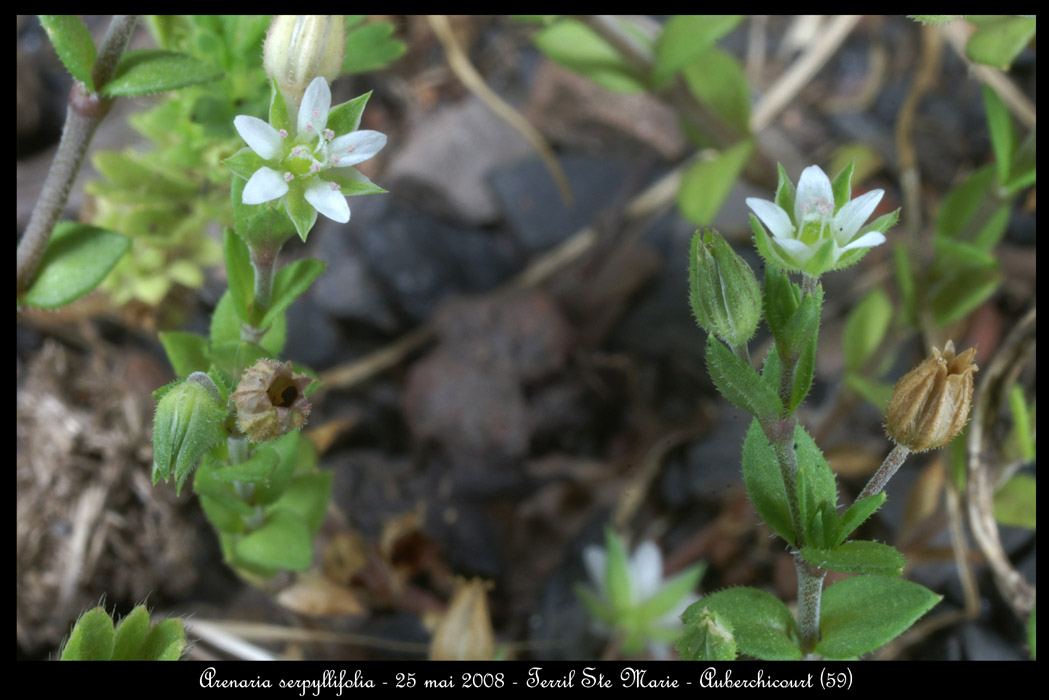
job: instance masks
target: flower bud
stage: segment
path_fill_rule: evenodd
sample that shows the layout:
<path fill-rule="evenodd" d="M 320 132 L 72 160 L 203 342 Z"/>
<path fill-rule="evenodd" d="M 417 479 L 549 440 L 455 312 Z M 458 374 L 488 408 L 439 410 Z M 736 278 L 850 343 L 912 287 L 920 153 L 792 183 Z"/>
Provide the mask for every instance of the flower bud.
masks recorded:
<path fill-rule="evenodd" d="M 313 381 L 307 376 L 294 373 L 290 362 L 283 363 L 261 358 L 257 363 L 245 372 L 236 390 L 231 396 L 237 411 L 237 426 L 253 443 L 272 440 L 305 425 L 311 407 L 304 394 L 306 388 Z"/>
<path fill-rule="evenodd" d="M 193 468 L 208 449 L 224 436 L 222 423 L 228 412 L 220 392 L 210 377 L 200 372 L 194 372 L 185 380 L 168 389 L 159 399 L 154 421 L 153 439 L 154 459 L 152 477 L 154 485 L 160 479 L 167 480 L 174 470 L 177 494 Z"/>
<path fill-rule="evenodd" d="M 733 347 L 745 343 L 754 335 L 761 317 L 762 303 L 761 292 L 755 276 L 750 267 L 716 231 L 708 232 L 702 234 L 698 232 L 693 236 L 690 253 L 690 302 L 697 321 L 703 328 Z"/>
<path fill-rule="evenodd" d="M 973 347 L 956 357 L 953 341 L 948 340 L 942 352 L 934 347 L 933 353 L 898 381 L 886 410 L 886 429 L 890 438 L 900 445 L 916 452 L 938 448 L 950 442 L 963 428 L 968 418 L 973 390 L 973 373 L 979 369 L 972 361 L 976 351 Z"/>
<path fill-rule="evenodd" d="M 318 76 L 323 77 L 329 84 L 337 77 L 341 69 L 345 48 L 345 29 L 343 16 L 291 15 L 279 15 L 274 17 L 264 44 L 264 66 L 267 73 L 275 81 L 286 97 L 298 107 L 309 84 Z"/>

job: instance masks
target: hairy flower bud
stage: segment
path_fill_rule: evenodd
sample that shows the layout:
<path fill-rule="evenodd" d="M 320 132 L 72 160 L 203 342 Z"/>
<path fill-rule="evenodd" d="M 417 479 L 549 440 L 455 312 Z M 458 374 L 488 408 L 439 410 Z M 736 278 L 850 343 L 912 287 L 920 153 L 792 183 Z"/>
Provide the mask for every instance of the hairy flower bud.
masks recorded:
<path fill-rule="evenodd" d="M 733 346 L 744 344 L 753 336 L 761 318 L 762 303 L 761 292 L 754 274 L 749 266 L 716 231 L 712 232 L 696 233 L 692 239 L 690 257 L 690 302 L 697 321 L 704 329 Z"/>
<path fill-rule="evenodd" d="M 956 356 L 953 341 L 948 340 L 942 352 L 934 346 L 933 353 L 898 381 L 886 410 L 886 429 L 889 437 L 899 444 L 913 451 L 923 451 L 938 448 L 950 442 L 963 428 L 968 418 L 973 390 L 973 373 L 979 369 L 972 361 L 976 351 L 973 347 Z"/>
<path fill-rule="evenodd" d="M 323 77 L 329 84 L 337 77 L 341 69 L 345 48 L 345 29 L 343 16 L 293 15 L 279 15 L 274 17 L 264 44 L 264 66 L 267 74 L 271 76 L 289 100 L 293 101 L 297 109 L 307 87 L 317 77 Z"/>
<path fill-rule="evenodd" d="M 294 373 L 290 362 L 283 363 L 261 358 L 256 364 L 246 371 L 236 390 L 231 396 L 237 411 L 237 426 L 253 442 L 269 441 L 304 426 L 312 407 L 305 397 L 305 390 L 312 380 L 307 376 Z"/>
<path fill-rule="evenodd" d="M 154 461 L 152 475 L 154 485 L 159 480 L 166 480 L 174 473 L 178 493 L 194 467 L 211 446 L 223 438 L 222 422 L 229 412 L 220 392 L 210 377 L 200 372 L 194 372 L 185 380 L 168 387 L 159 398 L 153 426 Z"/>

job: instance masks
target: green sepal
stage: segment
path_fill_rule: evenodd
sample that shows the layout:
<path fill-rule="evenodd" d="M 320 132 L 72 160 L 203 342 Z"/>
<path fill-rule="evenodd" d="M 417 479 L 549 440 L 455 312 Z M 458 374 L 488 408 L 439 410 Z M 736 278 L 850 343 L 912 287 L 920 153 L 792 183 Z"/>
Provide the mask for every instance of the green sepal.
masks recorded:
<path fill-rule="evenodd" d="M 766 232 L 760 220 L 752 213 L 749 219 L 751 228 L 755 235 L 755 245 L 759 254 L 766 262 L 768 266 L 772 266 L 784 270 L 799 271 L 800 267 L 791 260 L 784 256 L 780 249 L 773 243 L 772 238 Z"/>
<path fill-rule="evenodd" d="M 873 651 L 888 643 L 904 632 L 943 598 L 919 584 L 904 579 L 865 575 L 844 579 L 825 588 L 821 599 L 820 640 L 814 652 L 830 659 L 853 658 Z"/>
<path fill-rule="evenodd" d="M 774 203 L 786 212 L 793 223 L 795 214 L 794 209 L 795 209 L 796 187 L 788 175 L 782 164 L 777 163 L 778 182 L 774 198 Z"/>
<path fill-rule="evenodd" d="M 835 251 L 837 244 L 833 238 L 829 238 L 819 245 L 819 246 L 810 258 L 800 265 L 801 271 L 818 278 L 828 271 L 836 269 L 841 265 L 841 258 L 836 262 L 834 261 Z M 857 249 L 865 251 L 870 249 Z M 854 251 L 846 251 L 846 253 L 850 253 Z"/>
<path fill-rule="evenodd" d="M 370 194 L 380 194 L 388 192 L 383 188 L 378 186 L 352 166 L 337 168 L 331 168 L 323 172 L 322 178 L 339 185 L 341 193 L 346 196 L 354 196 Z"/>
<path fill-rule="evenodd" d="M 160 49 L 127 50 L 121 57 L 111 80 L 100 88 L 100 93 L 107 97 L 139 97 L 216 80 L 223 75 L 222 71 L 186 54 Z"/>
<path fill-rule="evenodd" d="M 112 660 L 132 660 L 141 659 L 142 646 L 149 631 L 150 625 L 149 614 L 144 605 L 138 605 L 116 626 L 113 652 L 111 656 Z"/>
<path fill-rule="evenodd" d="M 783 405 L 775 392 L 769 388 L 755 370 L 741 360 L 712 335 L 708 334 L 706 354 L 708 372 L 719 392 L 735 405 L 762 419 L 777 417 L 783 414 Z"/>
<path fill-rule="evenodd" d="M 113 654 L 115 639 L 113 622 L 111 618 L 102 607 L 97 607 L 82 614 L 75 624 L 68 641 L 63 648 L 59 659 L 64 661 L 75 660 L 86 661 L 97 660 L 110 660 Z"/>
<path fill-rule="evenodd" d="M 281 509 L 272 512 L 261 527 L 237 540 L 233 546 L 233 551 L 238 559 L 242 559 L 248 564 L 262 568 L 296 571 L 304 571 L 309 568 L 313 558 L 312 543 L 312 536 L 308 527 L 301 517 L 290 511 Z"/>
<path fill-rule="evenodd" d="M 840 545 L 864 522 L 883 505 L 888 497 L 883 491 L 856 501 L 846 510 L 841 519 L 836 545 Z"/>
<path fill-rule="evenodd" d="M 288 264 L 279 270 L 275 276 L 269 309 L 258 325 L 263 328 L 267 328 L 279 318 L 293 301 L 303 294 L 317 277 L 327 268 L 327 263 L 316 259 L 303 259 Z"/>
<path fill-rule="evenodd" d="M 904 557 L 894 548 L 888 545 L 871 541 L 848 541 L 835 548 L 804 547 L 800 550 L 801 556 L 809 562 L 824 569 L 851 573 L 874 574 L 885 576 L 899 576 L 906 565 Z"/>
<path fill-rule="evenodd" d="M 82 83 L 91 92 L 96 92 L 91 73 L 96 59 L 97 51 L 90 32 L 78 15 L 38 15 L 39 20 L 58 56 L 73 78 Z"/>
<path fill-rule="evenodd" d="M 632 601 L 628 559 L 620 538 L 611 528 L 606 528 L 605 533 L 606 546 L 605 550 L 606 556 L 604 576 L 605 590 L 612 608 L 617 617 L 629 609 Z"/>
<path fill-rule="evenodd" d="M 769 593 L 751 587 L 741 587 L 723 590 L 705 597 L 687 608 L 682 617 L 688 635 L 704 618 L 704 611 L 713 612 L 727 623 L 732 632 L 739 652 L 759 659 L 770 660 L 797 660 L 802 657 L 795 620 L 787 606 Z"/>
<path fill-rule="evenodd" d="M 573 585 L 573 591 L 583 604 L 592 618 L 596 621 L 604 624 L 610 627 L 614 627 L 616 622 L 616 618 L 613 610 L 593 589 L 586 585 L 578 582 Z"/>
<path fill-rule="evenodd" d="M 690 567 L 672 578 L 663 582 L 658 592 L 650 598 L 641 602 L 635 609 L 637 617 L 644 620 L 658 620 L 674 612 L 677 607 L 695 588 L 705 571 L 706 563 L 700 563 Z"/>
<path fill-rule="evenodd" d="M 742 460 L 743 475 L 748 497 L 760 517 L 778 534 L 790 544 L 796 541 L 789 512 L 786 491 L 775 453 L 764 433 L 758 420 L 753 419 L 744 442 Z"/>
<path fill-rule="evenodd" d="M 835 205 L 835 213 L 839 210 L 847 203 L 851 200 L 851 181 L 853 176 L 855 165 L 855 160 L 849 162 L 834 179 L 831 184 Z"/>
<path fill-rule="evenodd" d="M 337 136 L 346 135 L 358 129 L 364 109 L 372 93 L 370 91 L 331 109 L 328 116 L 327 125 Z"/>
<path fill-rule="evenodd" d="M 289 190 L 284 199 L 285 208 L 288 216 L 291 220 L 300 239 L 305 242 L 310 231 L 313 227 L 317 219 L 317 210 L 306 201 L 304 194 L 304 189 L 300 179 L 289 182 Z"/>
<path fill-rule="evenodd" d="M 247 181 L 261 168 L 268 165 L 267 161 L 260 156 L 248 147 L 244 147 L 231 156 L 222 161 L 235 175 Z M 247 205 L 250 206 L 263 206 L 261 205 Z"/>
<path fill-rule="evenodd" d="M 26 305 L 41 308 L 57 308 L 70 303 L 99 285 L 130 247 L 131 241 L 128 237 L 106 229 L 70 221 L 56 223 L 32 282 L 20 301 Z"/>
<path fill-rule="evenodd" d="M 234 228 L 242 240 L 262 249 L 277 250 L 296 233 L 296 229 L 287 212 L 288 194 L 279 199 L 256 205 L 243 204 L 242 197 L 247 180 L 236 176 L 231 183 L 231 202 L 234 218 Z M 289 186 L 295 185 L 297 181 L 292 181 Z M 298 191 L 302 192 L 300 184 Z"/>
<path fill-rule="evenodd" d="M 271 93 L 271 98 L 269 108 L 269 123 L 272 128 L 278 131 L 283 130 L 289 134 L 293 133 L 295 126 L 293 126 L 293 115 L 289 114 L 287 103 L 283 94 L 277 85 L 275 81 L 270 79 Z"/>

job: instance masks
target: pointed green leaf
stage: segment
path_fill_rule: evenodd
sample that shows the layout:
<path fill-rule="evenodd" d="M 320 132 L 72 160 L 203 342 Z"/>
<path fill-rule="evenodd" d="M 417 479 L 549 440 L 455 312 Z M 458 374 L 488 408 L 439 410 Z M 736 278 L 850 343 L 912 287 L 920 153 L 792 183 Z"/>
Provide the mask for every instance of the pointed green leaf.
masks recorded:
<path fill-rule="evenodd" d="M 805 547 L 801 549 L 801 556 L 810 563 L 825 569 L 852 573 L 875 574 L 885 576 L 899 576 L 903 572 L 906 562 L 903 556 L 894 548 L 888 545 L 871 541 L 848 541 L 835 548 Z"/>
<path fill-rule="evenodd" d="M 213 478 L 218 481 L 228 483 L 241 482 L 257 484 L 268 484 L 274 473 L 279 461 L 278 454 L 273 450 L 266 447 L 261 447 L 246 461 L 222 467 L 212 473 Z"/>
<path fill-rule="evenodd" d="M 1012 164 L 1012 158 L 1017 142 L 1017 134 L 1010 115 L 1008 109 L 994 90 L 985 83 L 982 88 L 984 104 L 992 146 L 995 154 L 998 183 L 1003 184 L 1008 182 Z"/>
<path fill-rule="evenodd" d="M 394 31 L 393 24 L 382 21 L 370 23 L 353 30 L 347 30 L 345 53 L 341 71 L 347 74 L 367 72 L 382 68 L 398 58 L 406 52 L 407 48 L 404 42 L 391 37 Z"/>
<path fill-rule="evenodd" d="M 678 71 L 703 54 L 722 37 L 732 31 L 743 19 L 743 15 L 673 15 L 664 25 L 655 45 L 655 64 L 652 70 L 652 79 L 657 85 L 668 80 Z"/>
<path fill-rule="evenodd" d="M 256 320 L 257 312 L 253 309 L 254 293 L 254 269 L 251 263 L 249 249 L 243 240 L 231 230 L 227 228 L 223 234 L 223 253 L 226 266 L 230 295 L 233 301 L 233 307 L 241 321 L 251 324 Z"/>
<path fill-rule="evenodd" d="M 759 420 L 753 419 L 744 442 L 742 461 L 744 479 L 748 497 L 760 517 L 776 532 L 788 542 L 794 542 L 795 538 L 789 512 L 786 491 L 775 453 L 760 426 Z"/>
<path fill-rule="evenodd" d="M 96 92 L 91 75 L 96 57 L 96 49 L 91 34 L 82 20 L 76 15 L 38 15 L 39 20 L 58 56 L 73 78 L 84 84 L 90 92 Z"/>
<path fill-rule="evenodd" d="M 303 571 L 309 568 L 313 558 L 311 534 L 306 524 L 300 517 L 288 510 L 276 510 L 270 514 L 262 527 L 242 537 L 234 546 L 235 555 L 253 565 L 268 568 L 296 571 Z"/>
<path fill-rule="evenodd" d="M 687 630 L 700 623 L 705 609 L 715 613 L 726 621 L 731 629 L 739 652 L 759 659 L 770 660 L 797 660 L 803 656 L 798 645 L 796 625 L 792 614 L 785 604 L 770 594 L 754 588 L 741 587 L 727 589 L 707 596 L 690 606 L 681 617 Z"/>
<path fill-rule="evenodd" d="M 206 338 L 194 333 L 175 331 L 173 332 L 160 332 L 159 337 L 176 375 L 182 377 L 198 371 L 207 371 L 210 365 L 208 342 Z"/>
<path fill-rule="evenodd" d="M 1020 473 L 1013 476 L 994 494 L 994 516 L 996 521 L 1003 525 L 1026 528 L 1032 530 L 1036 530 L 1036 479 L 1029 475 Z"/>
<path fill-rule="evenodd" d="M 331 490 L 332 471 L 318 471 L 307 474 L 301 474 L 293 477 L 281 497 L 266 509 L 268 513 L 283 510 L 293 513 L 307 525 L 311 536 L 319 530 L 326 512 Z"/>
<path fill-rule="evenodd" d="M 981 26 L 970 36 L 965 49 L 967 54 L 973 61 L 1004 70 L 1007 70 L 1015 58 L 1034 39 L 1036 32 L 1036 19 L 1032 16 L 1001 15 L 997 16 L 970 17 L 972 21 Z"/>
<path fill-rule="evenodd" d="M 927 302 L 932 311 L 934 320 L 937 326 L 945 326 L 961 319 L 991 296 L 1001 283 L 1001 275 L 996 264 L 994 268 L 977 268 L 957 269 L 946 279 L 939 282 Z"/>
<path fill-rule="evenodd" d="M 686 86 L 696 99 L 707 106 L 741 137 L 747 137 L 750 133 L 749 123 L 751 98 L 749 84 L 740 62 L 731 53 L 712 46 L 693 61 L 686 65 L 682 73 Z"/>
<path fill-rule="evenodd" d="M 824 590 L 821 603 L 820 632 L 822 636 L 814 652 L 832 659 L 853 658 L 875 650 L 891 641 L 904 632 L 943 598 L 917 583 L 903 579 L 878 576 L 857 576 L 834 583 Z"/>
<path fill-rule="evenodd" d="M 72 660 L 89 661 L 110 660 L 113 654 L 115 639 L 115 634 L 112 620 L 102 607 L 98 607 L 84 613 L 77 621 L 70 636 L 60 656 L 61 660 Z"/>
<path fill-rule="evenodd" d="M 622 56 L 610 45 L 582 22 L 574 19 L 562 19 L 537 32 L 534 38 L 535 45 L 552 61 L 583 75 L 605 88 L 614 92 L 636 92 L 644 90 L 645 86 Z"/>
<path fill-rule="evenodd" d="M 150 617 L 144 605 L 137 605 L 129 615 L 122 620 L 116 628 L 112 660 L 142 660 L 142 647 L 150 628 Z"/>
<path fill-rule="evenodd" d="M 819 513 L 826 503 L 836 507 L 837 499 L 836 483 L 833 473 L 814 440 L 800 424 L 796 426 L 794 440 L 798 466 L 797 481 L 801 523 L 809 523 L 815 514 Z"/>
<path fill-rule="evenodd" d="M 296 261 L 285 266 L 276 274 L 273 286 L 270 308 L 259 324 L 263 328 L 268 327 L 291 303 L 305 292 L 316 278 L 326 269 L 327 263 L 319 260 L 310 258 Z"/>
<path fill-rule="evenodd" d="M 818 334 L 813 332 L 803 345 L 796 368 L 788 414 L 793 413 L 807 396 L 813 383 Z"/>
<path fill-rule="evenodd" d="M 618 614 L 630 608 L 632 600 L 628 558 L 619 536 L 610 528 L 605 529 L 605 551 L 606 555 L 604 577 L 605 591 L 615 613 Z"/>
<path fill-rule="evenodd" d="M 186 54 L 158 49 L 127 50 L 121 57 L 112 79 L 100 89 L 101 94 L 107 97 L 138 97 L 212 81 L 222 77 L 222 71 Z"/>
<path fill-rule="evenodd" d="M 270 504 L 282 497 L 294 473 L 304 473 L 312 469 L 316 462 L 315 449 L 311 440 L 301 437 L 300 431 L 293 431 L 267 444 L 278 456 L 278 461 L 270 476 L 268 483 L 256 485 L 255 502 L 264 505 Z M 302 510 L 304 519 L 310 522 L 308 515 L 312 509 L 308 506 Z M 313 461 L 309 462 L 312 454 Z"/>
<path fill-rule="evenodd" d="M 231 294 L 228 288 L 223 294 L 213 312 L 211 322 L 210 337 L 212 344 L 235 343 L 240 343 L 241 321 L 236 312 Z M 280 313 L 268 328 L 259 344 L 262 350 L 270 356 L 275 357 L 279 356 L 283 350 L 286 334 L 286 317 L 284 313 Z"/>
<path fill-rule="evenodd" d="M 602 623 L 610 627 L 615 625 L 615 615 L 608 603 L 598 596 L 596 592 L 587 585 L 577 583 L 572 587 L 575 593 L 594 620 Z"/>
<path fill-rule="evenodd" d="M 881 343 L 893 317 L 893 308 L 888 296 L 879 286 L 867 294 L 848 315 L 842 335 L 842 345 L 846 368 L 851 371 L 857 371 L 866 364 Z"/>
<path fill-rule="evenodd" d="M 753 149 L 753 143 L 750 139 L 741 141 L 709 160 L 699 160 L 687 169 L 682 178 L 677 197 L 678 206 L 682 214 L 695 225 L 702 226 L 712 224 Z"/>
<path fill-rule="evenodd" d="M 114 231 L 75 222 L 63 221 L 56 224 L 31 285 L 22 298 L 23 304 L 41 308 L 55 308 L 68 304 L 98 286 L 130 247 L 130 239 Z"/>
<path fill-rule="evenodd" d="M 768 418 L 782 415 L 783 406 L 775 392 L 766 385 L 756 371 L 737 357 L 712 335 L 708 335 L 706 355 L 708 371 L 716 387 L 727 399 L 740 408 L 760 418 Z"/>
<path fill-rule="evenodd" d="M 842 517 L 836 544 L 839 545 L 843 542 L 864 522 L 883 505 L 888 497 L 883 491 L 856 501 L 853 505 L 848 508 Z"/>

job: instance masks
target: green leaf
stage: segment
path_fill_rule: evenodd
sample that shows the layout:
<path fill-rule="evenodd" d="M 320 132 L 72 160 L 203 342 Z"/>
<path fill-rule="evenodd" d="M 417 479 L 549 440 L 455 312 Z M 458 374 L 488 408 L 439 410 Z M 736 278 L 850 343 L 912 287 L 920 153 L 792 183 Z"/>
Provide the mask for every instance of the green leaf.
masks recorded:
<path fill-rule="evenodd" d="M 789 512 L 786 491 L 776 456 L 757 419 L 753 419 L 744 441 L 742 460 L 744 481 L 749 499 L 760 517 L 778 534 L 786 541 L 792 543 L 796 541 Z"/>
<path fill-rule="evenodd" d="M 994 494 L 994 516 L 996 521 L 1003 525 L 1026 528 L 1032 530 L 1036 530 L 1036 479 L 1026 474 L 1015 474 Z"/>
<path fill-rule="evenodd" d="M 667 21 L 655 44 L 655 64 L 652 71 L 652 80 L 657 84 L 663 83 L 688 64 L 699 57 L 711 47 L 721 38 L 733 30 L 743 19 L 743 15 L 675 15 Z"/>
<path fill-rule="evenodd" d="M 265 484 L 269 483 L 279 462 L 279 457 L 277 452 L 267 447 L 260 447 L 248 460 L 215 469 L 211 476 L 218 481 L 228 483 L 241 482 L 257 484 Z"/>
<path fill-rule="evenodd" d="M 1032 659 L 1036 659 L 1036 601 L 1032 604 L 1032 608 L 1027 627 L 1027 639 Z"/>
<path fill-rule="evenodd" d="M 992 295 L 1001 283 L 1001 275 L 996 266 L 992 268 L 974 268 L 956 269 L 947 279 L 940 281 L 932 291 L 926 303 L 932 310 L 934 322 L 938 326 L 946 326 L 963 318 Z"/>
<path fill-rule="evenodd" d="M 112 79 L 100 89 L 101 94 L 107 97 L 138 97 L 212 81 L 222 76 L 222 71 L 185 54 L 159 49 L 128 50 L 121 57 Z"/>
<path fill-rule="evenodd" d="M 675 646 L 682 660 L 693 661 L 735 661 L 738 652 L 731 625 L 716 613 L 705 608 L 691 622 L 676 642 Z"/>
<path fill-rule="evenodd" d="M 817 284 L 815 294 L 804 296 L 797 308 L 786 323 L 773 330 L 778 350 L 781 354 L 781 360 L 792 360 L 804 349 L 805 345 L 813 341 L 818 334 L 821 316 L 823 297 L 822 285 Z"/>
<path fill-rule="evenodd" d="M 821 639 L 814 652 L 832 659 L 847 659 L 871 652 L 888 643 L 905 631 L 943 598 L 918 584 L 904 579 L 875 576 L 858 576 L 840 581 L 827 587 L 822 594 L 820 626 Z"/>
<path fill-rule="evenodd" d="M 1010 434 L 1010 442 L 1015 445 L 1022 461 L 1033 461 L 1036 457 L 1035 431 L 1032 426 L 1034 417 L 1034 405 L 1029 410 L 1023 387 L 1019 384 L 1014 384 L 1011 388 L 1009 394 L 1010 411 L 1013 423 L 1013 428 Z"/>
<path fill-rule="evenodd" d="M 82 661 L 99 660 L 110 660 L 113 655 L 115 640 L 115 634 L 112 620 L 102 607 L 96 607 L 80 616 L 75 625 L 69 639 L 60 656 L 61 660 L 78 660 Z"/>
<path fill-rule="evenodd" d="M 803 345 L 795 371 L 790 403 L 787 412 L 789 414 L 794 412 L 807 396 L 813 383 L 816 355 L 818 334 L 813 333 Z"/>
<path fill-rule="evenodd" d="M 1017 142 L 1017 133 L 1007 108 L 995 91 L 985 83 L 982 88 L 984 104 L 992 146 L 995 154 L 998 182 L 1002 184 L 1009 182 L 1009 176 L 1012 165 L 1012 158 Z"/>
<path fill-rule="evenodd" d="M 803 656 L 798 644 L 796 625 L 793 617 L 786 605 L 769 593 L 753 588 L 741 587 L 727 589 L 707 596 L 692 605 L 683 613 L 682 618 L 687 630 L 699 623 L 704 610 L 709 610 L 724 619 L 731 628 L 739 652 L 759 659 L 770 660 L 797 660 Z"/>
<path fill-rule="evenodd" d="M 98 286 L 130 247 L 130 239 L 114 231 L 75 222 L 63 221 L 56 224 L 31 285 L 22 298 L 23 304 L 41 308 L 55 308 L 68 304 Z"/>
<path fill-rule="evenodd" d="M 683 74 L 687 87 L 697 100 L 710 107 L 724 122 L 733 127 L 740 136 L 750 135 L 749 123 L 751 98 L 748 81 L 739 61 L 729 53 L 713 46 L 685 67 Z"/>
<path fill-rule="evenodd" d="M 91 74 L 96 57 L 96 49 L 91 34 L 82 20 L 76 15 L 38 15 L 39 20 L 58 56 L 73 78 L 84 84 L 90 92 L 96 92 Z"/>
<path fill-rule="evenodd" d="M 160 332 L 159 337 L 176 375 L 183 378 L 196 371 L 206 372 L 210 365 L 208 342 L 206 338 L 194 333 L 176 331 L 172 332 Z"/>
<path fill-rule="evenodd" d="M 257 313 L 253 308 L 254 296 L 254 269 L 251 263 L 249 249 L 243 240 L 231 230 L 227 228 L 223 233 L 223 252 L 227 273 L 230 295 L 233 301 L 233 307 L 241 321 L 255 325 Z"/>
<path fill-rule="evenodd" d="M 270 307 L 260 323 L 260 327 L 266 328 L 275 321 L 293 301 L 303 294 L 317 277 L 326 269 L 327 263 L 313 258 L 300 260 L 290 263 L 279 270 L 275 277 Z"/>
<path fill-rule="evenodd" d="M 896 242 L 892 249 L 895 267 L 895 277 L 900 296 L 901 316 L 905 319 L 913 319 L 916 315 L 916 286 L 908 246 L 901 242 Z"/>
<path fill-rule="evenodd" d="M 316 462 L 315 457 L 312 463 L 309 458 L 311 454 L 315 455 L 315 450 L 312 441 L 301 437 L 300 431 L 293 431 L 269 443 L 268 447 L 278 455 L 278 461 L 271 475 L 268 483 L 257 485 L 255 493 L 255 501 L 260 504 L 265 505 L 271 504 L 283 496 L 286 488 L 294 473 L 299 472 L 300 461 L 303 467 L 302 472 L 313 468 Z"/>
<path fill-rule="evenodd" d="M 298 516 L 287 510 L 276 510 L 270 514 L 262 527 L 242 537 L 234 546 L 236 556 L 255 566 L 295 571 L 303 571 L 309 568 L 313 558 L 311 535 L 306 523 Z"/>
<path fill-rule="evenodd" d="M 858 371 L 868 362 L 881 343 L 893 317 L 893 308 L 889 296 L 879 287 L 872 289 L 848 315 L 842 335 L 842 344 L 845 364 L 848 371 Z"/>
<path fill-rule="evenodd" d="M 903 556 L 894 548 L 888 545 L 871 541 L 848 541 L 833 549 L 828 548 L 806 547 L 801 549 L 801 556 L 810 563 L 825 569 L 852 573 L 875 574 L 885 576 L 899 576 L 903 572 L 906 562 Z"/>
<path fill-rule="evenodd" d="M 737 357 L 712 335 L 708 335 L 706 354 L 708 372 L 718 391 L 736 406 L 760 418 L 768 418 L 780 416 L 783 411 L 783 406 L 775 392 L 766 385 L 756 371 Z"/>
<path fill-rule="evenodd" d="M 617 615 L 630 608 L 632 599 L 629 571 L 628 558 L 619 536 L 610 528 L 605 528 L 605 551 L 606 555 L 604 577 L 605 591 L 613 610 Z"/>
<path fill-rule="evenodd" d="M 821 511 L 825 503 L 835 508 L 837 501 L 837 490 L 834 475 L 814 440 L 799 422 L 796 426 L 794 440 L 798 468 L 797 473 L 797 485 L 801 522 L 807 524 L 812 522 L 814 516 Z"/>
<path fill-rule="evenodd" d="M 1007 16 L 973 16 L 968 19 L 981 26 L 970 37 L 966 45 L 966 53 L 973 61 L 998 68 L 1006 71 L 1016 57 L 1034 39 L 1036 32 L 1036 19 L 1033 17 Z"/>
<path fill-rule="evenodd" d="M 143 660 L 164 661 L 177 661 L 185 647 L 184 624 L 181 618 L 169 618 L 159 622 L 151 629 L 142 646 L 142 656 Z"/>
<path fill-rule="evenodd" d="M 228 288 L 223 294 L 212 315 L 210 333 L 211 342 L 215 344 L 239 342 L 241 329 L 241 322 L 234 307 L 234 303 Z M 280 313 L 268 328 L 259 344 L 262 349 L 271 356 L 276 357 L 282 352 L 286 336 L 286 317 L 285 313 Z"/>
<path fill-rule="evenodd" d="M 678 191 L 677 202 L 682 214 L 692 223 L 699 226 L 711 224 L 716 217 L 753 149 L 753 142 L 748 139 L 738 143 L 720 153 L 712 159 L 696 161 L 684 174 Z"/>
<path fill-rule="evenodd" d="M 345 54 L 342 66 L 342 74 L 368 72 L 382 68 L 405 53 L 406 45 L 400 40 L 390 38 L 394 31 L 393 24 L 383 21 L 364 25 L 356 29 L 347 31 Z"/>
<path fill-rule="evenodd" d="M 858 500 L 846 510 L 841 519 L 836 545 L 840 545 L 864 522 L 883 505 L 887 498 L 885 492 L 881 492 Z"/>
<path fill-rule="evenodd" d="M 938 266 L 945 267 L 997 267 L 997 258 L 980 246 L 944 236 L 935 236 L 933 240 Z"/>
<path fill-rule="evenodd" d="M 552 61 L 581 74 L 603 87 L 614 92 L 636 92 L 644 90 L 645 84 L 615 49 L 582 22 L 572 19 L 563 19 L 537 32 L 534 39 L 537 47 Z M 627 24 L 623 28 L 631 32 Z"/>
<path fill-rule="evenodd" d="M 329 471 L 317 471 L 312 473 L 295 476 L 290 482 L 280 498 L 267 508 L 268 512 L 283 510 L 293 513 L 304 522 L 309 529 L 311 536 L 319 530 L 326 512 L 330 494 L 333 474 Z"/>
<path fill-rule="evenodd" d="M 150 617 L 144 605 L 137 605 L 128 616 L 124 618 L 116 628 L 112 660 L 141 660 L 142 645 L 147 635 L 150 625 Z"/>

